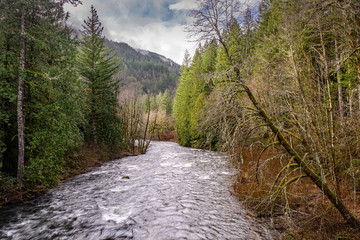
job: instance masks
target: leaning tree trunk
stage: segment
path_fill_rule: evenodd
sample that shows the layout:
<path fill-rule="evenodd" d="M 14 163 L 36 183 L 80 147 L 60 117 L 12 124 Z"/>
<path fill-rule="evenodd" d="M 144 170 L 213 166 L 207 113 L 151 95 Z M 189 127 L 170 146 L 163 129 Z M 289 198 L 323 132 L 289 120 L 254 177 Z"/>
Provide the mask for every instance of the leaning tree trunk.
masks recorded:
<path fill-rule="evenodd" d="M 322 192 L 331 202 L 341 214 L 346 222 L 353 228 L 360 228 L 360 224 L 359 219 L 354 216 L 345 205 L 342 200 L 338 198 L 336 194 L 331 190 L 327 183 L 322 180 L 320 176 L 315 173 L 286 139 L 283 134 L 270 118 L 263 108 L 259 104 L 252 92 L 244 82 L 242 78 L 239 70 L 231 60 L 230 58 L 229 60 L 235 71 L 237 79 L 240 83 L 252 103 L 257 110 L 258 114 L 271 130 L 279 141 L 280 145 L 282 145 L 289 155 L 291 155 L 294 160 L 301 169 L 315 184 Z"/>
<path fill-rule="evenodd" d="M 297 164 L 301 169 L 318 187 L 323 193 L 332 203 L 338 210 L 349 225 L 355 228 L 360 228 L 360 223 L 358 219 L 353 216 L 349 210 L 344 204 L 341 199 L 338 198 L 325 182 L 321 180 L 321 177 L 316 174 L 303 160 L 294 148 L 290 144 L 286 139 L 281 131 L 275 126 L 273 122 L 264 110 L 257 101 L 249 88 L 245 85 L 241 79 L 240 73 L 237 70 L 237 77 L 240 81 L 248 96 L 254 106 L 257 110 L 259 115 L 265 122 L 274 134 L 278 139 L 280 143 L 285 149 L 293 158 Z"/>
<path fill-rule="evenodd" d="M 349 210 L 344 204 L 330 188 L 308 165 L 286 139 L 283 132 L 277 127 L 257 101 L 251 90 L 250 90 L 241 77 L 240 71 L 234 63 L 228 48 L 227 43 L 223 38 L 223 30 L 228 30 L 223 24 L 219 24 L 225 22 L 230 23 L 230 17 L 239 14 L 240 10 L 236 8 L 236 0 L 203 0 L 198 2 L 198 9 L 193 10 L 191 13 L 195 20 L 193 24 L 187 29 L 194 34 L 191 36 L 200 35 L 199 41 L 211 38 L 215 35 L 219 43 L 223 48 L 226 53 L 229 62 L 236 74 L 236 80 L 244 89 L 250 100 L 256 109 L 257 113 L 271 130 L 284 148 L 292 157 L 301 169 L 316 185 L 338 210 L 349 225 L 355 228 L 360 228 L 360 222 Z M 333 119 L 330 119 L 330 127 L 331 143 L 333 143 Z M 332 104 L 329 108 L 331 114 L 333 114 Z M 329 100 L 329 104 L 331 104 L 331 91 L 330 93 Z M 360 89 L 360 81 L 359 83 L 359 91 Z M 360 67 L 359 69 L 359 76 L 360 74 Z M 327 73 L 327 79 L 329 76 Z"/>
<path fill-rule="evenodd" d="M 17 113 L 18 135 L 18 165 L 17 178 L 17 182 L 22 189 L 23 185 L 23 181 L 24 173 L 23 171 L 25 154 L 25 136 L 24 131 L 25 121 L 23 107 L 25 87 L 24 80 L 25 58 L 25 43 L 26 39 L 25 34 L 25 22 L 26 8 L 22 6 L 21 17 L 21 32 L 20 39 L 21 43 L 20 58 L 20 69 L 18 86 L 17 107 Z"/>
<path fill-rule="evenodd" d="M 331 190 L 327 183 L 322 180 L 321 177 L 316 174 L 301 157 L 297 152 L 286 139 L 283 134 L 270 118 L 265 111 L 260 105 L 256 99 L 252 92 L 244 82 L 241 77 L 240 70 L 237 68 L 230 57 L 228 60 L 235 70 L 237 79 L 240 83 L 252 103 L 257 110 L 258 114 L 271 130 L 278 139 L 281 146 L 282 145 L 289 155 L 291 155 L 297 164 L 301 169 L 315 184 L 337 209 L 349 225 L 354 228 L 360 228 L 360 224 L 359 219 L 354 216 L 345 205 L 342 200 L 338 198 L 336 194 Z M 221 42 L 220 42 L 223 46 L 225 45 Z M 224 49 L 227 51 L 227 48 Z"/>

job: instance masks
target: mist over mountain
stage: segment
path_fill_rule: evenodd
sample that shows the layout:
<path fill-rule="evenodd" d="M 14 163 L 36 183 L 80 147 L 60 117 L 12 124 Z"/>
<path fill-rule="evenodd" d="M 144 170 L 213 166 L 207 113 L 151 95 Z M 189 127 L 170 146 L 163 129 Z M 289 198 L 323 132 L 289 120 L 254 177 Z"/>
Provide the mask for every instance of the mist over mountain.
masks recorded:
<path fill-rule="evenodd" d="M 123 86 L 136 84 L 145 92 L 156 94 L 163 92 L 167 89 L 172 93 L 176 88 L 180 73 L 180 66 L 172 60 L 161 55 L 150 51 L 140 49 L 136 49 L 123 42 L 117 42 L 106 39 L 106 44 L 109 48 L 114 49 L 114 53 L 120 57 L 121 61 L 121 70 L 118 75 L 122 80 L 121 85 Z"/>

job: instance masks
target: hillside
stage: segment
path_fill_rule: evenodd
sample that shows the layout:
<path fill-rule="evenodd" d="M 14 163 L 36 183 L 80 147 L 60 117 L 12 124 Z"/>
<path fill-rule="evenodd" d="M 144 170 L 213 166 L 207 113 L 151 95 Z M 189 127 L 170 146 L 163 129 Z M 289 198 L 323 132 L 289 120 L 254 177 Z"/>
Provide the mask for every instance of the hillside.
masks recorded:
<path fill-rule="evenodd" d="M 180 66 L 171 60 L 161 55 L 145 50 L 135 49 L 125 43 L 120 43 L 109 40 L 106 39 L 106 45 L 114 50 L 115 53 L 121 57 L 121 67 L 122 69 L 120 73 L 122 80 L 122 85 L 138 82 L 143 90 L 157 95 L 159 92 L 163 92 L 167 89 L 173 92 L 176 88 L 179 76 Z"/>

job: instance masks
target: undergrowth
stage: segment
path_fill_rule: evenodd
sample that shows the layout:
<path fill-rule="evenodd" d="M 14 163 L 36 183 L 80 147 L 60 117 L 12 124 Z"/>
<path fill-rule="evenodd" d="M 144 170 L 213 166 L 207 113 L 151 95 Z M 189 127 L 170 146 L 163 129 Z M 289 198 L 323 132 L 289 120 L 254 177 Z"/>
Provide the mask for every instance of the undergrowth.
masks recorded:
<path fill-rule="evenodd" d="M 99 166 L 103 163 L 108 161 L 130 155 L 129 153 L 125 152 L 121 149 L 112 149 L 106 146 L 95 145 L 89 145 L 85 144 L 77 149 L 76 151 L 70 152 L 66 156 L 62 170 L 61 178 L 60 182 L 68 179 L 79 174 L 84 173 L 94 168 Z M 6 205 L 29 201 L 41 195 L 49 189 L 49 187 L 41 185 L 34 185 L 25 181 L 23 190 L 19 188 L 16 182 L 16 177 L 8 176 L 0 172 L 0 208 Z"/>
<path fill-rule="evenodd" d="M 337 211 L 326 197 L 322 193 L 308 178 L 304 177 L 283 188 L 278 195 L 274 198 L 274 183 L 279 172 L 287 163 L 286 155 L 273 149 L 269 149 L 259 158 L 261 150 L 257 149 L 247 149 L 242 152 L 242 163 L 236 158 L 233 159 L 233 164 L 240 170 L 233 186 L 237 197 L 256 213 L 258 218 L 270 218 L 272 223 L 272 227 L 282 233 L 282 239 L 297 240 L 313 239 L 320 240 L 351 240 L 360 239 L 360 230 L 355 230 L 346 225 L 342 217 Z M 345 202 L 349 207 L 353 202 L 353 190 L 351 187 L 351 179 L 344 178 L 340 185 L 341 195 Z M 233 152 L 232 156 L 239 156 L 239 153 L 235 154 Z M 357 203 L 360 199 L 357 194 Z M 351 211 L 355 211 L 354 206 Z M 360 211 L 359 206 L 356 211 Z"/>

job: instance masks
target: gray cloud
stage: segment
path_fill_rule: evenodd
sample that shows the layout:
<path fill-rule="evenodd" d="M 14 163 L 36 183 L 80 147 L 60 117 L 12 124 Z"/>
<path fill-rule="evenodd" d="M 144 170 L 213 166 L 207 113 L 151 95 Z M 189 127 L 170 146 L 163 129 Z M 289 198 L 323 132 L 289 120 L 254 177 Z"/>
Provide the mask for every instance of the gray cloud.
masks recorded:
<path fill-rule="evenodd" d="M 188 10 L 192 8 L 196 7 L 196 0 L 83 0 L 83 4 L 75 8 L 69 5 L 65 5 L 65 10 L 70 12 L 71 16 L 69 20 L 72 25 L 80 29 L 84 19 L 89 16 L 90 6 L 93 5 L 97 9 L 100 20 L 104 27 L 104 35 L 111 40 L 127 43 L 134 47 L 152 51 L 163 55 L 181 64 L 186 48 L 192 55 L 198 45 L 193 42 L 189 42 L 186 38 L 187 34 L 184 30 L 185 25 L 190 23 L 191 19 L 188 15 Z M 254 2 L 260 0 L 241 0 Z"/>
<path fill-rule="evenodd" d="M 172 10 L 185 10 L 194 9 L 196 6 L 196 2 L 193 0 L 183 0 L 174 4 L 172 4 L 168 7 Z"/>
<path fill-rule="evenodd" d="M 65 10 L 70 11 L 70 22 L 73 26 L 81 29 L 81 25 L 89 14 L 90 6 L 93 5 L 97 9 L 100 20 L 104 27 L 104 35 L 111 40 L 125 42 L 136 48 L 144 49 L 156 52 L 165 56 L 181 64 L 185 50 L 189 49 L 190 52 L 194 52 L 197 44 L 187 41 L 184 27 L 190 20 L 183 2 L 192 3 L 194 4 L 196 0 L 124 0 L 84 0 L 83 4 L 75 8 L 69 5 L 65 6 Z"/>

